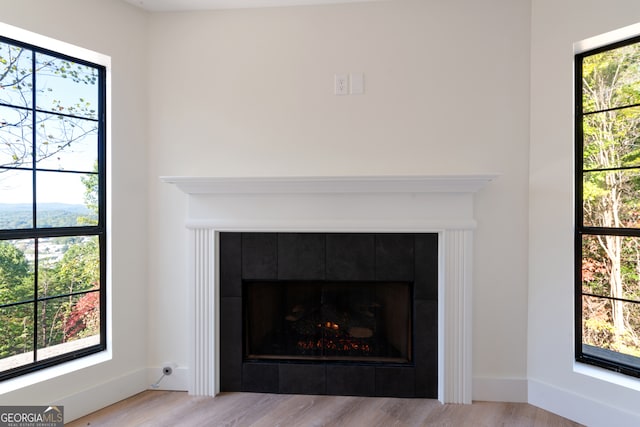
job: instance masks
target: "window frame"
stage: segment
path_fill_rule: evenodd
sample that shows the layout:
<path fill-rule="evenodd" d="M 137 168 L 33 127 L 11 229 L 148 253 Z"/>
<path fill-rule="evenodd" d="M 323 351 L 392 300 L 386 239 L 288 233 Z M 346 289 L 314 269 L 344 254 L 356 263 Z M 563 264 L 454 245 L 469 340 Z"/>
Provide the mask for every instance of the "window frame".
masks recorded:
<path fill-rule="evenodd" d="M 574 353 L 576 362 L 584 363 L 634 377 L 640 377 L 640 358 L 583 343 L 583 295 L 592 295 L 583 291 L 582 271 L 583 267 L 583 236 L 603 236 L 607 235 L 625 237 L 640 237 L 640 228 L 585 226 L 584 221 L 584 213 L 583 180 L 585 172 L 589 171 L 626 170 L 640 170 L 640 166 L 622 166 L 614 168 L 592 169 L 584 169 L 584 143 L 583 120 L 586 115 L 607 111 L 638 107 L 640 103 L 627 105 L 606 110 L 590 111 L 586 113 L 583 110 L 583 62 L 584 58 L 633 44 L 640 44 L 640 34 L 581 51 L 574 54 L 574 163 L 574 218 L 575 222 L 574 239 Z M 640 304 L 640 302 L 627 300 L 621 298 L 605 297 L 599 297 Z M 585 353 L 585 347 L 591 351 Z"/>
<path fill-rule="evenodd" d="M 32 228 L 0 230 L 0 241 L 24 239 L 33 239 L 36 247 L 38 239 L 61 237 L 89 236 L 98 238 L 100 288 L 96 291 L 83 291 L 56 295 L 55 298 L 73 296 L 97 292 L 99 296 L 100 339 L 98 344 L 71 351 L 39 361 L 34 360 L 30 363 L 0 372 L 0 382 L 91 355 L 107 350 L 107 304 L 108 272 L 107 241 L 108 234 L 107 201 L 107 93 L 108 77 L 106 65 L 61 52 L 68 49 L 59 49 L 55 50 L 11 37 L 0 35 L 0 41 L 29 50 L 35 55 L 42 54 L 97 69 L 97 119 L 92 119 L 97 125 L 97 171 L 93 174 L 98 177 L 98 220 L 96 225 L 67 226 L 63 227 L 42 226 L 38 229 L 37 218 L 36 175 L 38 171 L 53 172 L 61 172 L 57 169 L 38 168 L 37 162 L 32 161 L 30 167 L 3 168 L 18 170 L 30 170 L 32 174 L 32 184 L 31 189 L 33 193 L 32 203 L 33 221 Z M 36 331 L 37 307 L 38 302 L 55 297 L 38 299 L 38 287 L 37 258 L 36 256 L 34 276 L 34 296 L 30 301 L 34 306 L 33 354 L 35 359 L 38 351 L 37 335 Z M 45 109 L 38 109 L 34 101 L 29 108 L 20 108 L 31 111 L 34 123 L 36 115 L 51 113 Z M 37 145 L 37 141 L 35 136 L 31 142 L 33 148 Z M 12 108 L 17 107 L 0 102 L 1 106 Z M 67 115 L 74 118 L 87 119 L 81 116 Z M 79 171 L 70 171 L 64 173 L 84 173 Z"/>

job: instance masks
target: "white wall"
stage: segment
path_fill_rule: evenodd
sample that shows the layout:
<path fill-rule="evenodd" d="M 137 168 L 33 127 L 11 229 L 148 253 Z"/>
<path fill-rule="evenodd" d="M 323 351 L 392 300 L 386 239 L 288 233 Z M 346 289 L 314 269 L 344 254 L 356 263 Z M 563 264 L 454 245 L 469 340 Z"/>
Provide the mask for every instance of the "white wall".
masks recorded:
<path fill-rule="evenodd" d="M 150 164 L 149 170 L 150 210 L 150 366 L 173 361 L 184 367 L 189 359 L 185 331 L 187 324 L 185 198 L 177 189 L 158 180 L 159 175 L 240 176 L 501 173 L 500 177 L 477 196 L 478 229 L 475 245 L 474 349 L 475 399 L 526 400 L 526 377 L 529 69 L 530 1 L 501 0 L 454 0 L 450 1 L 396 0 L 387 2 L 209 12 L 152 14 L 150 22 Z M 342 72 L 364 72 L 366 89 L 363 96 L 333 96 L 333 74 Z"/>
<path fill-rule="evenodd" d="M 532 31 L 532 58 L 530 186 L 529 303 L 528 362 L 529 398 L 532 403 L 590 425 L 615 426 L 640 425 L 639 397 L 640 381 L 608 374 L 598 373 L 614 381 L 625 382 L 629 388 L 619 386 L 574 371 L 573 352 L 573 156 L 573 43 L 632 24 L 640 22 L 640 3 L 635 0 L 586 1 L 580 0 L 533 0 Z M 599 372 L 595 369 L 590 369 L 592 375 Z"/>
<path fill-rule="evenodd" d="M 147 94 L 145 82 L 147 69 L 147 16 L 137 9 L 118 0 L 59 0 L 53 1 L 31 0 L 0 0 L 0 22 L 18 27 L 110 56 L 112 63 L 112 102 L 111 131 L 112 203 L 112 240 L 113 255 L 111 267 L 113 315 L 112 360 L 13 391 L 0 394 L 0 404 L 65 404 L 65 419 L 69 420 L 138 392 L 148 386 L 146 369 L 147 291 L 147 180 L 146 148 Z M 17 386 L 16 381 L 4 381 L 0 390 L 5 391 Z M 28 376 L 17 381 L 26 382 Z"/>

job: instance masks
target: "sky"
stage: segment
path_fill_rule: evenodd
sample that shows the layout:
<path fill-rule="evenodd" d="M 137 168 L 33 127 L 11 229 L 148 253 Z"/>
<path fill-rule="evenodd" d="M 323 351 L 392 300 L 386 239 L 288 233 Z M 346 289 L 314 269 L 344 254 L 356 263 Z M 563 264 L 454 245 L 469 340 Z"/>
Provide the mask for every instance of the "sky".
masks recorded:
<path fill-rule="evenodd" d="M 36 104 L 41 111 L 35 112 L 35 120 L 31 109 L 33 102 L 27 85 L 31 80 L 27 79 L 18 86 L 18 80 L 23 74 L 32 76 L 31 51 L 25 50 L 18 56 L 18 50 L 0 42 L 0 58 L 19 58 L 16 71 L 7 75 L 0 83 L 0 165 L 24 168 L 26 170 L 0 169 L 0 203 L 32 203 L 32 181 L 33 177 L 31 156 L 33 135 L 32 129 L 36 129 L 36 167 L 51 170 L 36 172 L 37 202 L 42 203 L 57 203 L 84 204 L 85 188 L 80 179 L 84 174 L 57 171 L 93 171 L 97 156 L 97 128 L 98 88 L 90 68 L 57 60 L 52 66 L 36 73 Z M 49 56 L 36 53 L 36 67 L 53 59 Z M 0 75 L 8 69 L 0 61 Z M 69 114 L 77 117 L 72 118 L 58 114 Z M 80 117 L 90 117 L 88 121 Z"/>

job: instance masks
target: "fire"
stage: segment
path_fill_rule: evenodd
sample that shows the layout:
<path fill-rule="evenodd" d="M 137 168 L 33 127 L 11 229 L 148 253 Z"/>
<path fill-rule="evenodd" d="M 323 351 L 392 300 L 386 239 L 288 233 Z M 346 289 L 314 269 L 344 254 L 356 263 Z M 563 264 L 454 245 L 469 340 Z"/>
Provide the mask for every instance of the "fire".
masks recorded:
<path fill-rule="evenodd" d="M 329 320 L 322 320 L 321 322 L 311 324 L 318 328 L 314 331 L 323 337 L 319 338 L 312 338 L 305 334 L 307 338 L 303 338 L 297 341 L 297 349 L 303 352 L 308 351 L 318 351 L 324 354 L 326 352 L 351 354 L 355 353 L 364 354 L 372 353 L 373 351 L 367 339 L 372 336 L 372 332 L 368 334 L 364 334 L 358 330 L 367 328 L 354 328 L 354 327 L 342 329 L 339 324 Z M 361 335 L 351 332 L 354 330 Z"/>
<path fill-rule="evenodd" d="M 363 353 L 368 353 L 372 351 L 369 345 L 358 341 L 346 338 L 335 339 L 327 338 L 320 338 L 322 339 L 305 341 L 301 340 L 297 342 L 297 347 L 302 350 L 325 350 L 349 352 L 356 351 Z"/>
<path fill-rule="evenodd" d="M 318 324 L 317 326 L 320 328 L 325 327 L 323 328 L 330 329 L 336 331 L 340 328 L 338 324 L 328 321 L 323 324 Z"/>

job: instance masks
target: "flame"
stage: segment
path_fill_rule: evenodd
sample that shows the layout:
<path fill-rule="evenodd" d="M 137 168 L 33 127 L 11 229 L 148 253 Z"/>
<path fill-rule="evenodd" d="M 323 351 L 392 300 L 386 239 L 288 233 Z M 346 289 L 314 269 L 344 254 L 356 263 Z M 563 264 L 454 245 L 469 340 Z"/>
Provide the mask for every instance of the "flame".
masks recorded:
<path fill-rule="evenodd" d="M 326 322 L 317 324 L 317 327 L 320 328 L 324 328 L 334 330 L 339 330 L 340 327 L 339 324 L 329 321 Z"/>
<path fill-rule="evenodd" d="M 302 340 L 298 341 L 297 347 L 302 350 L 326 350 L 350 352 L 351 351 L 357 351 L 363 353 L 367 353 L 371 352 L 371 348 L 368 344 L 360 342 L 356 340 L 348 339 L 338 339 L 323 338 L 316 340 L 310 340 L 306 341 Z"/>

